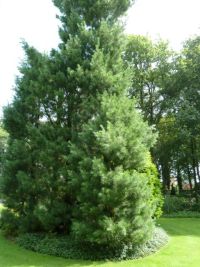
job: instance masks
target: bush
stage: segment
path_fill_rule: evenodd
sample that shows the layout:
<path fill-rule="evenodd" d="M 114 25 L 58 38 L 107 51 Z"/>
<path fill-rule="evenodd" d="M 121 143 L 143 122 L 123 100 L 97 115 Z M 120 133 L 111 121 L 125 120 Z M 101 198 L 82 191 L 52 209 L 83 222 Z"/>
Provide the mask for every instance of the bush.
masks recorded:
<path fill-rule="evenodd" d="M 188 200 L 187 199 L 183 197 L 169 196 L 165 196 L 163 208 L 164 214 L 166 214 L 175 213 L 179 211 L 183 211 L 187 208 L 188 202 Z"/>
<path fill-rule="evenodd" d="M 163 206 L 164 200 L 163 195 L 161 191 L 161 184 L 158 178 L 158 172 L 156 166 L 151 162 L 151 158 L 149 156 L 148 162 L 149 160 L 148 167 L 146 167 L 146 172 L 149 177 L 149 185 L 152 189 L 152 193 L 153 192 L 151 201 L 154 202 L 155 210 L 153 216 L 153 218 L 160 218 L 163 212 Z"/>
<path fill-rule="evenodd" d="M 156 252 L 157 251 L 162 247 L 168 242 L 169 238 L 165 231 L 161 228 L 160 227 L 156 227 L 154 233 L 153 238 L 144 245 L 138 247 L 135 251 L 131 258 L 137 258 L 144 257 L 151 254 Z"/>
<path fill-rule="evenodd" d="M 43 234 L 28 234 L 20 235 L 16 240 L 19 245 L 24 248 L 27 249 L 44 254 L 58 256 L 69 259 L 99 260 L 103 260 L 107 259 L 112 260 L 121 260 L 137 258 L 143 257 L 153 253 L 166 244 L 168 240 L 168 237 L 164 230 L 160 228 L 155 228 L 155 230 L 152 239 L 143 245 L 134 248 L 131 244 L 127 245 L 123 244 L 119 247 L 114 248 L 95 245 L 90 244 L 82 242 L 83 243 L 77 243 L 76 240 L 68 236 L 54 236 L 52 235 L 46 236 Z"/>
<path fill-rule="evenodd" d="M 176 196 L 165 196 L 163 210 L 164 214 L 172 214 L 180 212 L 200 212 L 200 202 L 196 202 L 196 199 L 194 198 L 182 197 L 181 195 L 180 197 Z"/>
<path fill-rule="evenodd" d="M 164 213 L 163 217 L 168 218 L 200 218 L 200 212 L 192 211 L 179 211 L 175 213 L 165 214 Z"/>
<path fill-rule="evenodd" d="M 193 201 L 192 205 L 192 209 L 191 210 L 195 212 L 200 212 L 200 201 L 196 202 L 197 201 Z"/>
<path fill-rule="evenodd" d="M 10 211 L 6 209 L 2 209 L 1 211 L 0 218 L 1 218 L 0 222 L 0 226 L 1 230 L 5 236 L 9 236 L 12 235 L 14 236 L 18 233 L 16 232 L 19 226 L 18 218 L 15 214 Z"/>

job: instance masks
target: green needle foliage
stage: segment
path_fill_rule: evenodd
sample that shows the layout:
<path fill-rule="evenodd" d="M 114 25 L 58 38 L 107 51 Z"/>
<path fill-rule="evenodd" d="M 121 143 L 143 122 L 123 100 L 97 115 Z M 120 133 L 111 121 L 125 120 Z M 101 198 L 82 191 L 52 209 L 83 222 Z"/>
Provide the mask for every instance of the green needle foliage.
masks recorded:
<path fill-rule="evenodd" d="M 148 149 L 152 143 L 152 133 L 148 126 L 142 121 L 141 117 L 136 111 L 134 107 L 133 102 L 126 97 L 113 95 L 103 94 L 102 100 L 98 116 L 94 117 L 83 126 L 83 130 L 79 133 L 78 138 L 76 143 L 71 145 L 71 155 L 73 170 L 70 175 L 73 188 L 77 195 L 77 204 L 74 210 L 74 217 L 72 225 L 72 231 L 77 238 L 93 243 L 108 245 L 119 245 L 123 243 L 130 243 L 138 244 L 147 240 L 151 236 L 151 232 L 153 228 L 153 222 L 152 218 L 156 208 L 155 201 L 151 201 L 153 189 L 150 183 L 150 176 L 148 171 L 150 167 L 148 157 Z"/>
<path fill-rule="evenodd" d="M 1 223 L 5 232 L 10 233 L 43 231 L 70 234 L 77 240 L 81 240 L 87 243 L 117 247 L 123 244 L 128 244 L 138 245 L 150 239 L 154 228 L 154 217 L 160 213 L 159 186 L 156 172 L 149 155 L 149 149 L 154 143 L 155 138 L 151 130 L 136 110 L 134 100 L 129 100 L 126 96 L 131 84 L 130 70 L 125 68 L 122 58 L 125 45 L 123 30 L 118 21 L 131 4 L 132 0 L 94 0 L 90 1 L 54 0 L 55 5 L 61 10 L 60 19 L 62 23 L 60 30 L 61 42 L 57 50 L 52 50 L 50 55 L 43 55 L 33 48 L 24 43 L 24 49 L 26 53 L 26 59 L 21 68 L 21 77 L 17 79 L 15 99 L 12 104 L 5 109 L 4 118 L 4 125 L 9 134 L 9 144 L 1 182 L 1 192 L 4 196 L 6 209 L 2 215 Z"/>

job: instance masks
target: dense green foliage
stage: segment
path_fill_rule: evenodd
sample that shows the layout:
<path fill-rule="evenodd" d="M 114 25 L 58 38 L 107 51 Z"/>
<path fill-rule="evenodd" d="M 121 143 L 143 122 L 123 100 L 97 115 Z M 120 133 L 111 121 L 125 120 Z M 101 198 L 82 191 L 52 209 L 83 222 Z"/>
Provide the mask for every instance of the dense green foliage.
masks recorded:
<path fill-rule="evenodd" d="M 174 108 L 176 109 L 175 120 L 175 126 L 178 131 L 177 135 L 176 156 L 178 179 L 180 191 L 182 188 L 182 184 L 184 181 L 184 175 L 187 176 L 191 188 L 193 188 L 197 191 L 199 190 L 198 185 L 199 180 L 200 176 L 199 171 L 200 150 L 199 135 L 200 123 L 199 125 L 200 108 L 199 83 L 200 81 L 198 77 L 199 70 L 200 64 L 199 66 L 200 50 L 199 51 L 200 43 L 200 38 L 196 36 L 196 38 L 188 40 L 185 44 L 181 54 L 177 61 L 177 73 L 175 77 L 176 86 L 179 91 L 179 96 L 174 103 Z"/>
<path fill-rule="evenodd" d="M 164 202 L 163 209 L 164 214 L 173 214 L 181 212 L 186 212 L 187 215 L 187 212 L 196 212 L 200 214 L 200 204 L 198 201 L 197 203 L 195 197 L 191 198 L 178 196 L 165 196 Z"/>
<path fill-rule="evenodd" d="M 127 43 L 125 52 L 124 57 L 125 62 L 129 65 L 132 71 L 132 83 L 129 92 L 130 97 L 136 97 L 138 100 L 138 106 L 141 110 L 145 119 L 152 125 L 158 124 L 164 113 L 169 105 L 169 97 L 170 91 L 171 75 L 173 68 L 174 64 L 172 59 L 173 57 L 173 52 L 169 48 L 167 43 L 161 40 L 155 43 L 149 38 L 142 36 L 132 35 L 127 37 Z"/>
<path fill-rule="evenodd" d="M 39 234 L 28 234 L 20 235 L 17 239 L 17 243 L 22 247 L 33 251 L 38 252 L 49 255 L 58 256 L 63 257 L 67 259 L 73 259 L 96 260 L 96 259 L 103 260 L 117 260 L 134 259 L 143 257 L 154 253 L 168 242 L 168 236 L 164 230 L 157 227 L 154 232 L 153 237 L 146 243 L 135 248 L 131 244 L 122 246 L 115 250 L 109 247 L 108 248 L 100 246 L 91 246 L 90 242 L 89 244 L 84 243 L 76 242 L 68 237 L 64 236 L 57 237 L 53 236 L 46 236 Z"/>
<path fill-rule="evenodd" d="M 177 212 L 166 214 L 163 215 L 164 218 L 200 218 L 200 212 L 196 211 L 179 211 Z"/>
<path fill-rule="evenodd" d="M 62 25 L 60 32 L 61 42 L 57 50 L 53 49 L 49 55 L 42 54 L 27 44 L 23 44 L 26 55 L 26 59 L 20 68 L 21 74 L 16 83 L 14 102 L 6 108 L 4 114 L 4 125 L 9 134 L 9 139 L 0 187 L 4 200 L 6 208 L 2 213 L 1 226 L 5 234 L 17 234 L 23 232 L 39 232 L 68 234 L 76 243 L 83 239 L 86 244 L 105 247 L 115 250 L 130 244 L 134 247 L 149 240 L 154 232 L 155 220 L 161 213 L 162 199 L 156 169 L 152 162 L 149 152 L 155 141 L 155 136 L 152 130 L 143 120 L 141 115 L 135 108 L 135 101 L 127 97 L 131 82 L 131 72 L 122 59 L 126 45 L 123 29 L 119 22 L 119 17 L 123 15 L 133 1 L 129 0 L 89 1 L 54 0 L 61 13 L 60 18 Z"/>
<path fill-rule="evenodd" d="M 96 119 L 93 119 L 85 125 L 78 137 L 78 143 L 72 146 L 71 156 L 74 162 L 78 163 L 78 167 L 72 175 L 71 182 L 78 197 L 78 205 L 76 208 L 72 228 L 73 232 L 78 239 L 82 239 L 93 243 L 119 245 L 124 242 L 127 243 L 132 242 L 136 244 L 148 239 L 153 225 L 152 217 L 156 208 L 154 197 L 151 202 L 151 197 L 153 190 L 153 184 L 149 184 L 151 176 L 148 172 L 148 153 L 146 148 L 150 146 L 152 141 L 152 135 L 150 130 L 135 111 L 132 101 L 125 97 L 111 96 L 106 95 L 102 98 L 101 111 Z"/>
<path fill-rule="evenodd" d="M 200 67 L 200 37 L 187 40 L 181 53 L 177 54 L 170 50 L 167 43 L 161 40 L 153 43 L 148 37 L 136 36 L 125 36 L 119 20 L 134 1 L 130 0 L 87 0 L 53 0 L 54 4 L 59 8 L 62 25 L 59 32 L 61 40 L 59 47 L 48 54 L 42 54 L 26 43 L 23 44 L 26 57 L 20 68 L 21 74 L 16 83 L 14 102 L 5 109 L 3 124 L 5 130 L 0 129 L 0 195 L 4 200 L 6 208 L 2 211 L 0 223 L 1 228 L 6 235 L 17 235 L 21 233 L 44 232 L 44 239 L 38 234 L 25 234 L 20 241 L 23 246 L 37 251 L 69 258 L 100 259 L 110 258 L 121 259 L 133 258 L 142 251 L 146 254 L 160 246 L 159 240 L 150 241 L 155 230 L 155 219 L 162 214 L 162 198 L 158 176 L 162 179 L 164 193 L 171 190 L 171 196 L 165 196 L 164 215 L 182 217 L 199 217 L 200 171 L 199 167 L 200 155 L 199 117 L 200 113 L 199 71 Z M 187 198 L 173 196 L 177 194 L 185 194 L 184 188 L 190 191 Z M 158 134 L 156 145 L 155 140 L 154 128 Z"/>
<path fill-rule="evenodd" d="M 172 183 L 175 188 L 177 193 L 181 193 L 183 189 L 192 190 L 196 192 L 196 199 L 199 192 L 199 180 L 200 176 L 199 165 L 200 154 L 199 143 L 199 105 L 199 54 L 200 38 L 196 37 L 185 42 L 183 49 L 179 54 L 173 52 L 168 48 L 168 44 L 162 41 L 153 43 L 148 37 L 138 36 L 128 36 L 126 51 L 124 58 L 126 64 L 129 65 L 132 71 L 132 85 L 129 91 L 130 96 L 136 96 L 138 100 L 138 107 L 142 112 L 144 117 L 150 124 L 155 126 L 159 134 L 156 146 L 151 151 L 154 161 L 158 167 L 160 176 L 163 182 L 163 191 L 172 189 Z"/>

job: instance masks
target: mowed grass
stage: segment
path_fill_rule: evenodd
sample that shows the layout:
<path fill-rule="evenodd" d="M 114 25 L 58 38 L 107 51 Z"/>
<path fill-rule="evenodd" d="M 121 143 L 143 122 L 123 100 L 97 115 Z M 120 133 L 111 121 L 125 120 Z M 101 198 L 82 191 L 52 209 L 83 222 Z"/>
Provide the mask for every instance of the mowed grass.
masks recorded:
<path fill-rule="evenodd" d="M 170 240 L 168 244 L 158 252 L 155 254 L 142 259 L 119 262 L 96 262 L 82 261 L 68 260 L 60 258 L 43 255 L 28 251 L 20 248 L 11 241 L 4 239 L 0 234 L 0 267 L 92 267 L 96 266 L 103 267 L 200 267 L 200 219 L 196 218 L 180 219 L 164 218 L 159 221 L 161 225 L 170 235 Z"/>

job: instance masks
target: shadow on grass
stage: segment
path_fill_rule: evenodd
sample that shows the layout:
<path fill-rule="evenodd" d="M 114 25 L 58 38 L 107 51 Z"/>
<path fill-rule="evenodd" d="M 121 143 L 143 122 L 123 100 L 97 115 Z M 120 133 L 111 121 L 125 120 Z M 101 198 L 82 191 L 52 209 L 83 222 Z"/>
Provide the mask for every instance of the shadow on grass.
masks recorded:
<path fill-rule="evenodd" d="M 169 235 L 174 236 L 193 236 L 200 237 L 200 218 L 161 218 L 159 221 L 159 223 L 166 231 Z"/>

